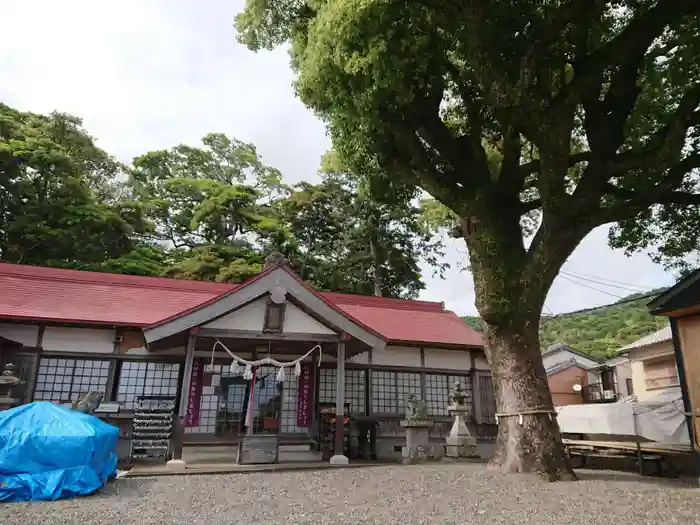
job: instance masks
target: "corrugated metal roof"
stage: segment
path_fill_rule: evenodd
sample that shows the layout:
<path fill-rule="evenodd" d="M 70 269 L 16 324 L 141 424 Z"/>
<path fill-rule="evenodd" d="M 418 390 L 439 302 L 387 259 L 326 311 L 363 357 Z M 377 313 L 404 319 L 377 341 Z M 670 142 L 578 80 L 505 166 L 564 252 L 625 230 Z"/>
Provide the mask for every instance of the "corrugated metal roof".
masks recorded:
<path fill-rule="evenodd" d="M 148 326 L 163 321 L 236 289 L 237 285 L 219 283 L 124 275 L 8 264 L 0 262 L 0 319 L 33 320 L 132 326 Z M 452 312 L 446 311 L 441 303 L 434 302 L 402 300 L 334 293 L 320 293 L 325 299 L 347 315 L 376 332 L 389 341 L 395 342 L 483 346 L 481 336 Z"/>
<path fill-rule="evenodd" d="M 666 326 L 666 327 L 645 336 L 640 339 L 621 348 L 620 352 L 628 351 L 628 350 L 640 348 L 670 340 L 672 339 L 672 334 L 670 326 Z"/>

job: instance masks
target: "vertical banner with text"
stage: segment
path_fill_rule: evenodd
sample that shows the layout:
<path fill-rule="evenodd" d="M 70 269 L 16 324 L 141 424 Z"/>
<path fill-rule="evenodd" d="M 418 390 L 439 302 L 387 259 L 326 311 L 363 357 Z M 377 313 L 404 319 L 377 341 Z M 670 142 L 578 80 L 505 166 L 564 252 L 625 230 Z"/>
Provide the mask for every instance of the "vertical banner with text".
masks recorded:
<path fill-rule="evenodd" d="M 298 379 L 297 419 L 296 426 L 300 428 L 307 428 L 311 427 L 312 396 L 312 363 L 303 363 L 301 366 L 301 373 Z"/>
<path fill-rule="evenodd" d="M 192 364 L 192 373 L 189 386 L 188 399 L 185 421 L 185 427 L 197 427 L 200 423 L 200 413 L 203 382 L 204 365 L 203 360 L 195 359 Z"/>

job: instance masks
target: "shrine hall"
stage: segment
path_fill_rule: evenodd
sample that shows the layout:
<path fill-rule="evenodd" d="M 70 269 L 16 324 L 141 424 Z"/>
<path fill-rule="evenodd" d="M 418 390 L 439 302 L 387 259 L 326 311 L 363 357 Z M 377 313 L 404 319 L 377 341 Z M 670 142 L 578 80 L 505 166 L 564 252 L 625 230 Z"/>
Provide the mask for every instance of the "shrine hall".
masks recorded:
<path fill-rule="evenodd" d="M 272 254 L 259 274 L 241 284 L 180 280 L 17 265 L 0 263 L 0 370 L 11 363 L 21 381 L 12 394 L 18 404 L 42 401 L 69 405 L 96 391 L 102 398 L 94 414 L 120 429 L 119 457 L 124 463 L 161 462 L 179 468 L 210 455 L 240 463 L 324 461 L 339 465 L 360 459 L 389 460 L 399 457 L 405 430 L 400 426 L 410 395 L 424 401 L 431 422 L 430 439 L 443 443 L 453 421 L 447 409 L 453 385 L 459 381 L 465 393 L 468 410 L 466 423 L 479 445 L 488 449 L 496 432 L 495 407 L 492 380 L 480 335 L 441 303 L 325 292 L 319 292 L 295 274 L 283 256 Z"/>

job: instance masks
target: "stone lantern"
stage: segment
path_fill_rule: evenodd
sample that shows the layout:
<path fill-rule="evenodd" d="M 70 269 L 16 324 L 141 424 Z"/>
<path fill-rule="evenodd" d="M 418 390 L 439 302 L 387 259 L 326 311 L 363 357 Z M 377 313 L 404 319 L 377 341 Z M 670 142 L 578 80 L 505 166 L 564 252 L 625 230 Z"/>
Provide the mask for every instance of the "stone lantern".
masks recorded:
<path fill-rule="evenodd" d="M 0 376 L 0 410 L 3 410 L 15 407 L 20 403 L 20 400 L 12 397 L 12 389 L 16 386 L 20 384 L 21 380 L 17 376 L 16 367 L 13 363 L 8 363 Z"/>
<path fill-rule="evenodd" d="M 442 444 L 438 446 L 430 444 L 429 437 L 430 428 L 433 426 L 433 422 L 428 419 L 427 411 L 427 407 L 424 401 L 416 399 L 415 395 L 411 394 L 407 400 L 406 413 L 406 419 L 400 422 L 401 427 L 405 428 L 406 441 L 406 445 L 402 447 L 402 463 L 407 464 L 417 463 L 439 459 L 444 455 Z"/>
<path fill-rule="evenodd" d="M 454 416 L 455 420 L 451 430 L 446 440 L 446 453 L 445 455 L 447 459 L 480 459 L 476 452 L 476 439 L 471 435 L 465 422 L 465 415 L 469 410 L 466 401 L 467 396 L 459 382 L 456 382 L 451 397 L 451 404 L 447 407 L 450 414 Z"/>

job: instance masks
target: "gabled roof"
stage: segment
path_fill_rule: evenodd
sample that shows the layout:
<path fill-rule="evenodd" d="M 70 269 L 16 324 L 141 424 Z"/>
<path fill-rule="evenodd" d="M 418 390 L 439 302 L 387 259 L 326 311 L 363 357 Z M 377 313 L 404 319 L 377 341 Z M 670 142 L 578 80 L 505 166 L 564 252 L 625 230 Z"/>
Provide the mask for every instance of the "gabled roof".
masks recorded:
<path fill-rule="evenodd" d="M 272 292 L 276 288 L 281 288 L 286 295 L 290 295 L 321 318 L 341 331 L 350 335 L 376 349 L 383 348 L 387 342 L 385 338 L 353 317 L 328 300 L 304 282 L 284 264 L 278 264 L 265 270 L 238 287 L 213 298 L 201 304 L 145 328 L 144 335 L 147 343 L 185 332 L 209 322 Z"/>
<path fill-rule="evenodd" d="M 651 301 L 648 305 L 649 311 L 655 315 L 663 315 L 678 310 L 700 306 L 700 268 L 691 273 Z"/>
<path fill-rule="evenodd" d="M 563 371 L 574 367 L 586 372 L 586 369 L 582 365 L 572 358 L 571 360 L 564 362 L 556 364 L 549 368 L 545 370 L 547 377 Z"/>
<path fill-rule="evenodd" d="M 241 285 L 125 275 L 18 265 L 0 263 L 0 319 L 122 326 L 147 327 L 171 318 L 236 289 Z M 313 291 L 328 303 L 386 340 L 392 342 L 483 347 L 481 336 L 453 313 L 445 310 L 442 303 L 393 299 Z"/>
<path fill-rule="evenodd" d="M 666 327 L 645 336 L 634 342 L 622 347 L 619 351 L 620 353 L 629 351 L 629 350 L 641 348 L 671 340 L 672 336 L 671 327 L 667 325 Z"/>
<path fill-rule="evenodd" d="M 546 349 L 542 354 L 543 358 L 544 357 L 555 354 L 561 352 L 566 352 L 591 361 L 598 363 L 600 363 L 600 360 L 590 356 L 562 342 L 557 342 Z"/>

